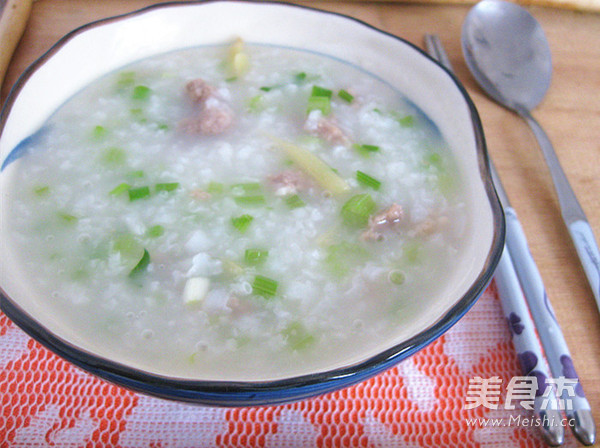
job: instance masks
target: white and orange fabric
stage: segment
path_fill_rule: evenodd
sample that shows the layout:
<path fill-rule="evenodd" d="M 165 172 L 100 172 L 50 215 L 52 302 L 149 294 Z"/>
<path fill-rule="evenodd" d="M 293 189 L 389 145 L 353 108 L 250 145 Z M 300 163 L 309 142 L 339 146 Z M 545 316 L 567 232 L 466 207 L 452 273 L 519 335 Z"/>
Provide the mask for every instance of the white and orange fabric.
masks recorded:
<path fill-rule="evenodd" d="M 137 394 L 105 382 L 70 365 L 31 339 L 0 312 L 0 448 L 39 447 L 195 448 L 200 447 L 272 448 L 353 447 L 385 448 L 468 447 L 478 448 L 543 447 L 544 443 L 535 427 L 513 424 L 519 416 L 530 417 L 526 410 L 505 410 L 503 405 L 506 390 L 503 386 L 498 409 L 492 410 L 483 406 L 465 410 L 469 380 L 477 376 L 484 378 L 500 377 L 505 385 L 520 372 L 510 334 L 493 284 L 463 319 L 438 340 L 392 369 L 358 385 L 333 393 L 288 405 L 250 408 L 211 408 L 171 402 Z M 501 424 L 495 427 L 469 424 L 476 418 L 498 418 Z M 566 447 L 577 447 L 574 437 L 567 431 Z"/>

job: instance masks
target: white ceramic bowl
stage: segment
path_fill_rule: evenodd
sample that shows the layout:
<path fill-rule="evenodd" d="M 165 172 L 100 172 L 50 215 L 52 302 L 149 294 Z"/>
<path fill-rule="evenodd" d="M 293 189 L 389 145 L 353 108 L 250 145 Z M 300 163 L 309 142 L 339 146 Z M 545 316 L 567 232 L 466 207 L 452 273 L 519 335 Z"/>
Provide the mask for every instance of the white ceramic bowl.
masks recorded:
<path fill-rule="evenodd" d="M 279 403 L 304 398 L 350 385 L 383 371 L 436 339 L 465 313 L 487 286 L 503 247 L 504 233 L 503 215 L 490 178 L 482 129 L 476 110 L 464 89 L 452 75 L 410 43 L 346 16 L 284 3 L 223 2 L 169 3 L 86 25 L 68 34 L 25 71 L 14 87 L 0 115 L 0 186 L 2 205 L 0 219 L 4 216 L 14 188 L 12 162 L 26 142 L 64 101 L 93 80 L 131 62 L 153 55 L 191 46 L 229 42 L 238 36 L 251 43 L 265 43 L 304 49 L 331 55 L 368 70 L 399 90 L 435 122 L 451 149 L 467 185 L 469 206 L 478 215 L 469 224 L 472 230 L 464 248 L 465 256 L 456 261 L 458 274 L 445 285 L 437 306 L 421 318 L 407 324 L 410 336 L 402 341 L 391 341 L 386 349 L 334 369 L 291 378 L 250 382 L 206 381 L 166 377 L 120 360 L 111 359 L 90 341 L 86 341 L 51 318 L 44 301 L 29 290 L 29 283 L 10 252 L 10 234 L 0 224 L 0 281 L 2 310 L 32 337 L 71 362 L 99 376 L 132 389 L 163 397 L 200 403 L 230 406 Z"/>

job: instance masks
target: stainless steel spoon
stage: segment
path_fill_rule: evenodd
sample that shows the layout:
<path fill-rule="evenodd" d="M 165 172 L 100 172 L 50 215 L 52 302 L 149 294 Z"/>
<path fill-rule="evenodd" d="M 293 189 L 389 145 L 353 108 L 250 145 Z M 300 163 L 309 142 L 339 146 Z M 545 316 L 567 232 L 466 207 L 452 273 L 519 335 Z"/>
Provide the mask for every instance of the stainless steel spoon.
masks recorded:
<path fill-rule="evenodd" d="M 549 46 L 541 26 L 529 12 L 515 4 L 499 0 L 483 0 L 471 9 L 464 22 L 462 33 L 462 46 L 467 65 L 480 85 L 494 100 L 517 113 L 529 124 L 539 143 L 553 179 L 560 205 L 563 218 L 568 228 L 600 310 L 600 253 L 590 225 L 561 167 L 548 136 L 530 113 L 542 100 L 550 85 L 552 70 L 551 56 Z"/>
<path fill-rule="evenodd" d="M 541 127 L 530 113 L 542 100 L 550 85 L 552 69 L 550 49 L 541 26 L 526 10 L 515 4 L 499 0 L 483 0 L 471 9 L 463 23 L 462 38 L 463 53 L 468 66 L 478 83 L 494 100 L 519 114 L 530 126 L 538 140 L 553 179 L 563 216 L 591 286 L 600 309 L 600 254 L 590 225 L 562 169 L 549 139 Z M 547 299 L 539 273 L 530 269 L 524 263 L 518 271 L 521 282 L 538 328 L 553 328 L 554 314 L 537 305 L 546 303 Z M 540 331 L 540 335 L 554 377 L 577 378 L 569 358 L 563 354 L 568 352 L 565 344 L 550 340 L 553 333 Z M 587 400 L 581 395 L 573 398 L 574 409 L 567 411 L 567 415 L 575 420 L 574 432 L 583 444 L 589 445 L 594 443 L 595 427 Z M 510 237 L 507 229 L 507 244 L 511 253 L 518 253 L 519 241 Z M 518 224 L 507 213 L 507 227 Z M 569 399 L 563 392 L 563 399 Z M 515 259 L 517 265 L 521 260 Z M 531 302 L 530 297 L 537 298 Z M 570 366 L 567 370 L 565 362 Z"/>

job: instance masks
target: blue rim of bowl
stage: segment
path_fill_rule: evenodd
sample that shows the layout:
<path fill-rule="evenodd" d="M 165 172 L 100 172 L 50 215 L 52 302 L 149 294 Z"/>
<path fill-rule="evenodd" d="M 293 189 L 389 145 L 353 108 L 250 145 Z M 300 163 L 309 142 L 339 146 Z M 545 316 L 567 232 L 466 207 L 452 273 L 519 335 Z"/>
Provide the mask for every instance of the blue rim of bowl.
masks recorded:
<path fill-rule="evenodd" d="M 480 173 L 494 218 L 494 233 L 490 250 L 485 263 L 475 282 L 450 310 L 428 328 L 415 336 L 380 353 L 353 365 L 322 372 L 270 381 L 214 381 L 182 379 L 149 373 L 95 355 L 68 342 L 48 331 L 13 302 L 0 285 L 0 309 L 27 334 L 60 357 L 94 375 L 117 385 L 145 394 L 167 399 L 213 406 L 247 406 L 283 404 L 308 398 L 351 386 L 379 374 L 420 350 L 438 338 L 457 322 L 473 305 L 490 283 L 504 246 L 505 228 L 504 214 L 492 181 L 486 144 L 479 115 L 465 88 L 453 74 L 418 47 L 404 39 L 348 15 L 307 6 L 275 1 L 270 4 L 302 9 L 344 18 L 407 45 L 441 69 L 450 77 L 464 98 L 470 112 L 476 143 Z M 221 3 L 220 0 L 197 0 L 160 3 L 127 13 L 91 22 L 75 29 L 65 35 L 25 70 L 12 87 L 0 113 L 0 135 L 4 127 L 9 113 L 20 91 L 31 75 L 73 37 L 92 28 L 142 14 L 156 9 L 212 3 Z M 233 0 L 234 3 L 263 3 L 255 0 Z"/>

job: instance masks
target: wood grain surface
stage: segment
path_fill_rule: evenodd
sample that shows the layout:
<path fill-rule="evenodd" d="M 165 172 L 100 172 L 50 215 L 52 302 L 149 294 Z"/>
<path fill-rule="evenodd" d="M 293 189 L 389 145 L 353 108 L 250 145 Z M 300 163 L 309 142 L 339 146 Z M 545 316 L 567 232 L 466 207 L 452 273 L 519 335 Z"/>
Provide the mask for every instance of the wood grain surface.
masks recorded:
<path fill-rule="evenodd" d="M 497 166 L 510 199 L 521 220 L 533 254 L 545 282 L 547 291 L 570 348 L 584 388 L 592 406 L 596 424 L 600 427 L 600 315 L 562 219 L 552 182 L 534 138 L 527 126 L 520 118 L 496 105 L 484 95 L 468 72 L 461 53 L 459 40 L 462 23 L 469 6 L 380 2 L 323 2 L 297 2 L 350 15 L 397 35 L 421 47 L 424 33 L 437 33 L 446 47 L 459 79 L 463 82 L 478 108 L 483 123 L 489 150 Z M 564 169 L 597 237 L 600 237 L 600 15 L 540 7 L 529 7 L 531 11 L 541 23 L 547 34 L 552 52 L 555 72 L 549 94 L 533 114 L 546 130 L 554 145 Z M 158 2 L 150 0 L 42 0 L 34 3 L 29 24 L 9 66 L 1 93 L 2 102 L 20 73 L 63 35 L 78 26 L 98 19 L 131 11 Z"/>

